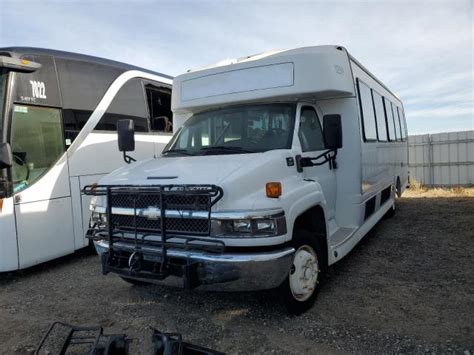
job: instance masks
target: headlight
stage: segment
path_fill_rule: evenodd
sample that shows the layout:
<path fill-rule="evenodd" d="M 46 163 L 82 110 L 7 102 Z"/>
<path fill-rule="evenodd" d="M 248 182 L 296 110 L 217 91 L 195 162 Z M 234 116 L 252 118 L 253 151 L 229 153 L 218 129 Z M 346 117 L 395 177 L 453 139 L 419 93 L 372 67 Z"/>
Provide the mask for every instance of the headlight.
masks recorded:
<path fill-rule="evenodd" d="M 89 205 L 89 210 L 93 212 L 99 207 L 100 207 L 104 210 L 105 210 L 106 202 L 106 200 L 104 196 L 92 196 Z"/>
<path fill-rule="evenodd" d="M 258 233 L 259 232 L 265 232 L 274 233 L 276 229 L 276 224 L 274 220 L 270 219 L 262 219 L 260 220 L 256 220 L 256 225 Z"/>
<path fill-rule="evenodd" d="M 239 233 L 251 233 L 252 231 L 252 221 L 249 219 L 244 219 L 240 220 L 234 220 L 232 221 L 233 227 L 233 231 Z"/>
<path fill-rule="evenodd" d="M 96 209 L 95 208 L 97 204 L 97 196 L 92 196 L 91 200 L 90 201 L 89 209 L 92 211 Z"/>
<path fill-rule="evenodd" d="M 239 238 L 252 237 L 271 237 L 285 234 L 287 232 L 286 227 L 286 221 L 284 215 L 280 214 L 273 217 L 256 217 L 244 219 L 221 219 L 223 220 L 216 219 L 212 220 L 211 235 L 217 237 Z"/>

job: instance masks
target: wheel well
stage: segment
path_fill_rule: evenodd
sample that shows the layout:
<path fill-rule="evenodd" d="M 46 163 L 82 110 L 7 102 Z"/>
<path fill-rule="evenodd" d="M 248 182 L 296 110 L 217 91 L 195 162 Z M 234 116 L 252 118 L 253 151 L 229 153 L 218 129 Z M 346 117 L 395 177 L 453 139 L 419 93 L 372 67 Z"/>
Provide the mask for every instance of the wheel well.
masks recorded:
<path fill-rule="evenodd" d="M 324 212 L 321 206 L 314 206 L 303 213 L 296 218 L 294 225 L 294 230 L 301 229 L 307 230 L 311 232 L 318 240 L 323 253 L 323 257 L 322 264 L 325 269 L 328 262 L 328 256 L 327 254 L 328 250 L 327 239 L 326 226 L 326 222 Z"/>
<path fill-rule="evenodd" d="M 397 197 L 401 197 L 401 185 L 400 178 L 398 175 L 396 181 L 396 187 L 395 185 Z"/>

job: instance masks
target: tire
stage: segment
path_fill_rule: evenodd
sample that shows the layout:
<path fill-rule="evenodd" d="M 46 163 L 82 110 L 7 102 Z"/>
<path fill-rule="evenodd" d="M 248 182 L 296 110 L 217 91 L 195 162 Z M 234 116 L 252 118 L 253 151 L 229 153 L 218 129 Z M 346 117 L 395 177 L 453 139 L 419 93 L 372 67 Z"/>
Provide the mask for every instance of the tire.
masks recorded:
<path fill-rule="evenodd" d="M 401 185 L 400 179 L 398 178 L 397 177 L 396 187 L 396 191 L 395 189 L 396 196 L 397 198 L 401 198 L 402 194 Z"/>
<path fill-rule="evenodd" d="M 152 284 L 149 282 L 133 279 L 126 277 L 120 276 L 120 278 L 126 282 L 135 286 L 144 286 Z"/>
<path fill-rule="evenodd" d="M 384 218 L 387 219 L 394 217 L 396 213 L 396 207 L 398 195 L 399 187 L 399 181 L 397 181 L 397 186 L 392 194 L 393 200 L 393 204 L 389 210 L 385 213 Z"/>
<path fill-rule="evenodd" d="M 313 234 L 306 230 L 299 229 L 294 232 L 292 243 L 296 251 L 292 267 L 287 277 L 277 290 L 281 302 L 289 314 L 299 315 L 310 309 L 313 305 L 316 299 L 325 267 L 322 265 L 323 255 L 319 242 Z M 307 278 L 303 281 L 298 281 L 305 276 Z M 308 288 L 313 289 L 308 292 Z M 307 264 L 311 264 L 310 268 Z"/>

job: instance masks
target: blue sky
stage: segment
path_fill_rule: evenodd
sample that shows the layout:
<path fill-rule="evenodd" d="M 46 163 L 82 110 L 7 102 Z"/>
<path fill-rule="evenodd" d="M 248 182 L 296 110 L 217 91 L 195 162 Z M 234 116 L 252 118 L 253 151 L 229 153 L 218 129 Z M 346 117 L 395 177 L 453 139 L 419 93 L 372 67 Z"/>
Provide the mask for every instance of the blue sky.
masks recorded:
<path fill-rule="evenodd" d="M 343 45 L 362 63 L 401 97 L 405 105 L 409 134 L 415 134 L 474 129 L 474 0 L 442 0 L 420 1 L 416 0 L 316 1 L 158 1 L 81 0 L 43 1 L 0 0 L 0 47 L 15 45 L 52 48 L 94 55 L 130 63 L 172 75 L 177 75 L 188 69 L 202 66 L 222 60 L 277 49 L 284 49 L 310 45 L 331 44 Z"/>

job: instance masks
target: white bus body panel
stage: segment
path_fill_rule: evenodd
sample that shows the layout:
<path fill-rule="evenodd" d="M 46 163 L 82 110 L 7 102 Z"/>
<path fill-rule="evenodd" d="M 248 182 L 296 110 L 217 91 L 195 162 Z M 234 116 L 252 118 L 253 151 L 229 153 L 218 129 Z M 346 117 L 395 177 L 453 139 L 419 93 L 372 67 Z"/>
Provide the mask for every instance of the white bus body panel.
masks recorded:
<path fill-rule="evenodd" d="M 343 146 L 337 154 L 338 170 L 329 171 L 328 166 L 305 168 L 301 174 L 266 160 L 273 156 L 277 160 L 277 154 L 265 153 L 255 157 L 255 164 L 250 164 L 238 169 L 221 183 L 225 191 L 225 197 L 216 207 L 220 209 L 249 208 L 254 209 L 283 208 L 287 217 L 288 233 L 286 240 L 290 239 L 295 219 L 311 207 L 318 205 L 324 210 L 326 219 L 329 265 L 346 255 L 394 204 L 394 194 L 381 206 L 380 194 L 383 189 L 395 185 L 396 178 L 400 176 L 402 191 L 407 182 L 406 142 L 370 143 L 363 142 L 361 122 L 355 79 L 359 77 L 370 86 L 402 108 L 401 101 L 350 57 L 345 48 L 330 46 L 323 46 L 290 50 L 237 60 L 180 75 L 174 79 L 172 106 L 176 123 L 180 125 L 193 114 L 206 110 L 244 103 L 306 102 L 315 104 L 320 119 L 327 114 L 341 114 L 343 137 Z M 278 199 L 264 198 L 264 181 L 282 181 L 284 194 Z M 273 245 L 282 242 L 270 237 L 265 241 L 255 239 L 238 242 L 240 246 Z M 287 151 L 287 157 L 301 154 L 297 132 L 295 128 L 292 152 Z M 376 195 L 374 212 L 370 217 L 365 217 L 366 202 Z M 260 190 L 246 196 L 245 206 L 241 203 L 242 191 L 252 190 L 261 185 Z M 105 178 L 104 183 L 114 183 L 114 178 Z M 181 161 L 192 161 L 194 157 L 184 157 Z M 283 177 L 280 169 L 286 170 L 288 175 Z M 134 174 L 130 178 L 130 183 L 138 176 Z M 186 181 L 196 182 L 190 176 Z M 241 178 L 233 180 L 233 175 Z M 240 201 L 235 207 L 234 201 Z M 135 173 L 144 174 L 143 170 Z"/>
<path fill-rule="evenodd" d="M 18 238 L 19 268 L 24 268 L 74 251 L 74 233 L 71 227 L 73 225 L 71 200 L 68 169 L 66 154 L 58 161 L 44 176 L 31 186 L 14 196 L 16 223 Z"/>
<path fill-rule="evenodd" d="M 116 133 L 94 132 L 94 129 L 123 85 L 133 78 L 142 78 L 169 85 L 173 83 L 170 79 L 144 72 L 134 70 L 123 73 L 112 83 L 85 125 L 72 144 L 53 167 L 32 185 L 8 199 L 4 200 L 3 210 L 0 214 L 0 272 L 9 271 L 24 268 L 68 254 L 87 245 L 89 241 L 84 237 L 90 216 L 89 207 L 90 198 L 81 196 L 81 190 L 84 186 L 96 182 L 105 174 L 126 164 L 123 160 L 123 155 L 118 150 Z M 160 153 L 171 138 L 170 134 L 136 133 L 136 151 L 130 154 L 138 160 L 152 157 Z"/>
<path fill-rule="evenodd" d="M 0 241 L 1 245 L 0 252 L 0 272 L 6 271 L 10 271 L 18 269 L 18 254 L 16 234 L 14 208 L 13 197 L 9 198 L 3 199 L 3 205 L 0 214 Z"/>

